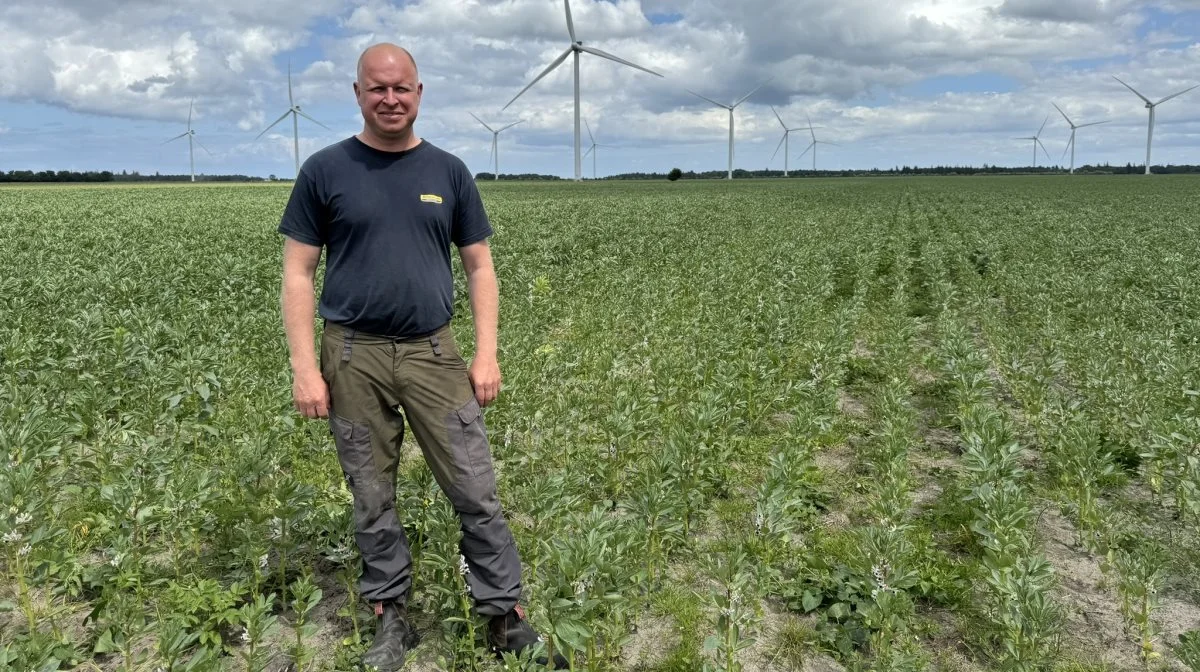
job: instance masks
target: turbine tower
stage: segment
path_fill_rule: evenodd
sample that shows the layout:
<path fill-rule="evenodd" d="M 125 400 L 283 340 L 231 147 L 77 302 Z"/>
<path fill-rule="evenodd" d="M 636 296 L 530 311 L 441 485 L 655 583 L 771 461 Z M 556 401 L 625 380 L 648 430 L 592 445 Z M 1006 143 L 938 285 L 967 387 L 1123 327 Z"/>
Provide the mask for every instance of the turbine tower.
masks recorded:
<path fill-rule="evenodd" d="M 1035 136 L 1018 137 L 1013 139 L 1030 140 L 1033 142 L 1033 150 L 1034 154 L 1033 161 L 1033 167 L 1036 168 L 1037 152 L 1038 147 L 1040 146 L 1047 157 L 1048 161 L 1052 160 L 1046 149 L 1040 140 L 1040 135 L 1049 119 L 1048 115 L 1039 130 Z"/>
<path fill-rule="evenodd" d="M 1068 148 L 1071 154 L 1070 170 L 1070 174 L 1074 174 L 1075 152 L 1075 147 L 1076 129 L 1106 123 L 1108 123 L 1108 120 L 1075 125 L 1062 109 L 1052 102 L 1052 104 L 1060 113 L 1067 122 L 1071 129 L 1070 140 L 1069 138 L 1068 147 L 1064 149 L 1064 157 Z"/>
<path fill-rule="evenodd" d="M 293 123 L 293 131 L 295 166 L 296 177 L 298 177 L 300 166 L 298 144 L 298 117 L 302 116 L 307 119 L 327 130 L 331 129 L 302 111 L 299 105 L 295 103 L 293 96 L 290 61 L 289 60 L 288 71 L 288 83 L 289 109 L 275 121 L 261 132 L 256 138 L 256 140 L 260 138 L 276 125 L 285 119 L 288 115 L 292 115 Z"/>
<path fill-rule="evenodd" d="M 811 130 L 811 128 L 804 127 L 788 128 L 778 113 L 773 106 L 770 107 L 784 130 L 784 133 L 776 149 L 771 158 L 772 163 L 782 146 L 784 151 L 785 163 L 783 174 L 784 178 L 788 176 L 788 159 L 790 153 L 789 148 L 790 143 L 789 140 L 790 133 L 801 130 Z M 769 172 L 769 164 L 767 169 Z"/>
<path fill-rule="evenodd" d="M 568 0 L 564 0 L 566 23 L 571 44 L 535 78 L 511 99 L 501 110 L 506 109 L 526 91 L 565 61 L 568 56 L 573 55 L 574 77 L 574 173 L 576 182 L 582 179 L 581 133 L 580 100 L 580 69 L 579 64 L 580 54 L 584 52 L 610 60 L 648 73 L 660 77 L 664 75 L 598 49 L 586 46 L 576 36 Z"/>
<path fill-rule="evenodd" d="M 604 145 L 596 143 L 594 137 L 590 131 L 590 127 L 585 120 L 585 127 L 587 131 L 591 145 L 587 151 L 582 155 L 586 158 L 587 154 L 591 154 L 593 158 L 593 179 L 597 179 L 596 160 L 596 154 L 597 156 L 596 148 L 601 147 L 609 148 L 613 146 L 609 145 Z"/>
<path fill-rule="evenodd" d="M 741 104 L 752 95 L 772 80 L 769 79 L 730 105 L 718 102 L 712 99 L 701 95 L 691 90 L 686 90 L 691 94 L 717 106 L 728 110 L 729 120 L 728 163 L 728 179 L 733 180 L 734 140 L 734 109 Z"/>
<path fill-rule="evenodd" d="M 200 143 L 195 137 L 195 132 L 192 128 L 191 123 L 194 101 L 189 102 L 189 111 L 187 123 L 187 131 L 171 138 L 161 144 L 166 144 L 184 137 L 188 137 L 189 151 L 189 159 L 191 175 L 191 182 L 195 182 L 194 153 L 193 143 L 200 146 L 205 152 L 212 156 L 211 152 Z"/>
<path fill-rule="evenodd" d="M 814 128 L 811 123 L 811 118 L 806 114 L 806 118 L 809 123 L 808 129 L 812 138 L 812 140 L 803 152 L 797 157 L 798 161 L 801 158 L 811 149 L 813 153 L 813 171 L 816 172 L 817 145 L 822 144 L 833 146 L 840 146 L 835 143 L 819 140 L 816 138 Z"/>
<path fill-rule="evenodd" d="M 471 116 L 488 130 L 492 132 L 493 136 L 491 147 L 491 154 L 490 159 L 494 159 L 494 180 L 498 180 L 499 173 L 498 162 L 498 137 L 499 133 L 524 121 L 525 120 L 519 120 L 506 125 L 498 129 L 493 129 L 472 113 L 468 112 Z"/>
<path fill-rule="evenodd" d="M 1118 78 L 1114 76 L 1112 77 L 1144 101 L 1149 116 L 1147 138 L 1145 174 L 1150 176 L 1151 154 L 1151 145 L 1154 126 L 1155 108 L 1164 102 L 1196 88 L 1200 85 L 1196 85 L 1168 96 L 1156 102 L 1152 102 L 1138 91 Z"/>

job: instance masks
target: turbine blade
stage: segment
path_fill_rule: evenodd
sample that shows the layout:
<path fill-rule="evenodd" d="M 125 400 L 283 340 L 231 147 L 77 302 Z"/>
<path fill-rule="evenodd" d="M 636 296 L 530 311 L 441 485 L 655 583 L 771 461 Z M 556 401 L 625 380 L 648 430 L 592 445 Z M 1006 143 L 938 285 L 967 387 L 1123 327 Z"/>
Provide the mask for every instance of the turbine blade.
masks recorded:
<path fill-rule="evenodd" d="M 1156 106 L 1173 98 L 1179 96 L 1192 90 L 1196 88 L 1200 85 L 1196 85 L 1189 88 L 1166 97 L 1160 100 L 1155 104 Z"/>
<path fill-rule="evenodd" d="M 815 140 L 812 144 L 811 142 L 800 155 L 796 157 L 797 161 L 809 152 L 808 151 L 814 147 L 816 143 L 815 144 Z"/>
<path fill-rule="evenodd" d="M 557 67 L 572 53 L 574 47 L 568 47 L 561 55 L 551 62 L 549 66 L 544 70 L 515 96 L 501 109 L 502 111 L 512 104 L 518 98 L 525 92 Z"/>
<path fill-rule="evenodd" d="M 1077 128 L 1081 128 L 1089 126 L 1097 125 L 1099 124 L 1110 123 L 1110 120 L 1105 120 L 1103 121 L 1091 122 L 1074 127 Z"/>
<path fill-rule="evenodd" d="M 578 42 L 575 32 L 570 8 L 569 4 L 569 0 L 564 0 L 565 11 L 566 15 L 566 21 L 569 34 L 572 43 Z"/>
<path fill-rule="evenodd" d="M 489 157 L 488 161 L 489 165 L 492 163 L 495 154 L 496 148 L 496 136 L 494 133 L 492 143 L 490 144 Z"/>
<path fill-rule="evenodd" d="M 496 132 L 484 122 L 471 112 L 468 112 L 476 121 L 482 125 L 488 130 L 494 132 Z"/>
<path fill-rule="evenodd" d="M 332 131 L 332 129 L 322 123 L 318 121 L 301 110 L 297 109 L 297 113 L 301 116 L 318 125 L 328 130 Z"/>
<path fill-rule="evenodd" d="M 779 151 L 783 146 L 784 142 L 787 137 L 787 131 L 785 131 L 778 144 L 774 153 L 773 153 L 769 163 L 773 162 Z"/>
<path fill-rule="evenodd" d="M 735 107 L 739 105 L 775 78 L 772 77 L 765 81 L 757 87 L 745 95 L 732 105 Z"/>
<path fill-rule="evenodd" d="M 806 119 L 809 123 L 808 131 L 809 130 L 815 144 L 816 138 L 814 128 L 811 123 L 811 119 L 810 115 L 806 111 Z"/>
<path fill-rule="evenodd" d="M 723 103 L 718 102 L 712 99 L 706 97 L 694 92 L 689 89 L 684 89 L 689 93 L 713 104 L 726 109 L 730 109 L 730 106 Z"/>
<path fill-rule="evenodd" d="M 631 62 L 604 51 L 591 47 L 578 45 L 581 50 L 634 68 L 656 76 L 663 77 L 663 75 L 655 71 Z"/>
<path fill-rule="evenodd" d="M 840 144 L 826 141 L 815 141 L 819 144 L 824 144 L 834 146 L 841 146 Z"/>
<path fill-rule="evenodd" d="M 187 136 L 190 132 L 184 132 L 165 141 L 160 144 L 166 144 L 173 141 Z"/>
<path fill-rule="evenodd" d="M 778 113 L 772 105 L 771 108 L 777 119 L 785 131 L 792 130 L 787 128 L 783 121 Z"/>
<path fill-rule="evenodd" d="M 589 139 L 592 143 L 594 147 L 595 141 L 592 133 L 590 130 L 590 126 L 585 119 L 584 122 L 585 126 L 588 133 Z"/>
<path fill-rule="evenodd" d="M 1074 141 L 1074 134 L 1072 136 L 1066 145 L 1063 153 L 1060 157 L 1060 162 L 1064 160 Z"/>
<path fill-rule="evenodd" d="M 1048 114 L 1043 123 L 1039 129 L 1039 130 L 1035 136 L 1036 137 L 1040 137 L 1040 135 L 1048 121 L 1049 117 L 1049 115 Z"/>
<path fill-rule="evenodd" d="M 1052 157 L 1050 156 L 1043 143 L 1039 139 L 1035 139 L 1036 144 L 1042 148 L 1043 152 L 1048 160 L 1052 161 Z"/>
<path fill-rule="evenodd" d="M 190 131 L 191 128 L 191 123 L 193 110 L 194 100 L 189 102 L 189 113 L 188 117 L 187 126 Z"/>
<path fill-rule="evenodd" d="M 1067 122 L 1070 127 L 1075 128 L 1073 123 L 1067 116 L 1063 110 L 1056 105 L 1053 101 L 1052 104 L 1060 113 Z"/>
<path fill-rule="evenodd" d="M 205 146 L 200 143 L 198 139 L 194 138 L 193 137 L 193 141 L 194 141 L 196 145 L 200 146 L 205 152 L 211 156 L 213 156 L 212 152 L 209 151 Z"/>
<path fill-rule="evenodd" d="M 256 140 L 262 137 L 268 131 L 276 125 L 284 120 L 293 110 L 290 109 L 282 115 L 277 120 L 267 127 L 255 138 Z"/>
<path fill-rule="evenodd" d="M 587 156 L 595 149 L 596 145 L 594 144 L 585 152 L 584 152 L 582 156 L 585 157 Z"/>
<path fill-rule="evenodd" d="M 293 92 L 292 87 L 291 70 L 291 66 L 290 59 L 289 57 L 288 66 L 288 85 L 289 101 L 289 105 L 294 107 Z"/>
<path fill-rule="evenodd" d="M 500 128 L 500 129 L 494 132 L 498 133 L 503 131 L 525 121 L 524 119 L 520 119 L 522 120 L 515 121 Z"/>
<path fill-rule="evenodd" d="M 1147 104 L 1150 105 L 1151 101 L 1144 96 L 1139 92 L 1132 87 L 1121 80 L 1114 75 L 1113 78 L 1115 79 L 1124 86 L 1140 98 Z"/>

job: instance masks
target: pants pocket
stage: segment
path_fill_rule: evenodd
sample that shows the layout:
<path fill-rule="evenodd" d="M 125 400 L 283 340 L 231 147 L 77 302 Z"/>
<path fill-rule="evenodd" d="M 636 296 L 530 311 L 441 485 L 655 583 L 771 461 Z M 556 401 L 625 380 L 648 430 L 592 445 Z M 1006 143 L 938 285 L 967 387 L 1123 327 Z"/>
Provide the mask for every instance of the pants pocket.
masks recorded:
<path fill-rule="evenodd" d="M 394 487 L 393 482 L 378 471 L 373 455 L 370 427 L 368 423 L 352 421 L 331 413 L 330 418 L 340 463 L 348 486 L 353 496 L 354 517 L 361 550 L 365 553 L 373 552 L 376 546 L 387 541 L 395 526 L 387 516 L 394 507 Z"/>
<path fill-rule="evenodd" d="M 473 478 L 491 475 L 493 468 L 482 411 L 473 393 L 467 403 L 451 413 L 448 421 L 451 446 L 456 461 L 462 461 L 460 468 L 465 467 L 466 472 Z"/>
<path fill-rule="evenodd" d="M 365 484 L 378 479 L 378 474 L 374 464 L 369 424 L 365 422 L 354 422 L 330 412 L 329 418 L 335 441 L 339 460 L 346 479 L 352 490 L 356 484 Z"/>

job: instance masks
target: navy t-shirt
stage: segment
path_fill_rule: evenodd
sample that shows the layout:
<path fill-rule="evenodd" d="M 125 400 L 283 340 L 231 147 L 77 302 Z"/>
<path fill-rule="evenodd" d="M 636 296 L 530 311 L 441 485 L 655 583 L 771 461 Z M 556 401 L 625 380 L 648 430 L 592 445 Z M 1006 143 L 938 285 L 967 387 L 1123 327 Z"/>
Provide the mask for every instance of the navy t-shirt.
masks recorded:
<path fill-rule="evenodd" d="M 449 245 L 464 246 L 486 239 L 493 233 L 472 175 L 460 159 L 424 140 L 408 151 L 390 152 L 373 149 L 353 136 L 309 156 L 301 168 L 277 231 L 302 243 L 326 248 L 326 273 L 317 312 L 325 319 L 358 331 L 396 338 L 409 338 L 431 333 L 449 322 L 453 314 L 453 283 Z"/>

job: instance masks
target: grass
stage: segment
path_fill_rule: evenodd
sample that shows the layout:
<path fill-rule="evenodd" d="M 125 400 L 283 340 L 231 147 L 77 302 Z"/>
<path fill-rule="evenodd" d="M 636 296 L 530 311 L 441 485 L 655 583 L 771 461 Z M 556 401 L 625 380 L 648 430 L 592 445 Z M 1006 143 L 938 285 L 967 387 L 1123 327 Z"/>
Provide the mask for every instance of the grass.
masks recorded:
<path fill-rule="evenodd" d="M 1200 298 L 1187 284 L 1197 275 L 1195 177 L 1010 177 L 479 185 L 497 233 L 492 242 L 501 289 L 501 362 L 506 387 L 487 415 L 502 499 L 524 560 L 527 607 L 554 646 L 574 648 L 581 670 L 767 669 L 827 656 L 849 666 L 924 669 L 949 645 L 966 669 L 1012 669 L 1002 616 L 979 601 L 1007 585 L 990 580 L 984 518 L 964 452 L 964 430 L 987 425 L 968 410 L 984 406 L 1012 419 L 1025 457 L 1013 478 L 1021 500 L 1077 512 L 1082 490 L 1052 468 L 1103 471 L 1108 446 L 1119 475 L 1093 478 L 1106 512 L 1097 539 L 1125 549 L 1132 530 L 1161 542 L 1162 598 L 1185 616 L 1200 600 L 1199 519 L 1186 447 L 1200 438 L 1195 381 L 1200 374 Z M 0 440 L 0 665 L 24 669 L 275 669 L 285 666 L 300 612 L 290 604 L 298 578 L 308 575 L 323 594 L 307 619 L 314 670 L 343 669 L 363 650 L 372 630 L 354 590 L 358 568 L 345 490 L 326 425 L 295 417 L 278 307 L 281 240 L 275 231 L 289 185 L 4 187 L 0 216 Z M 421 666 L 455 654 L 465 669 L 499 670 L 456 621 L 457 525 L 409 439 L 397 501 L 420 561 L 412 606 L 424 638 L 414 655 Z M 1064 670 L 1102 669 L 1099 659 L 1140 663 L 1137 645 L 1068 622 L 1043 626 L 1066 632 L 1053 664 Z M 728 658 L 704 647 L 709 637 L 762 638 L 757 615 L 735 634 L 722 611 L 759 614 L 768 603 L 791 609 L 776 635 Z M 1174 662 L 1178 625 L 1150 610 L 1156 653 Z M 472 330 L 465 286 L 458 270 L 455 333 L 469 356 Z M 661 622 L 640 660 L 626 643 Z M 976 399 L 972 367 L 1000 377 Z M 886 512 L 933 484 L 928 502 Z M 1046 550 L 1036 546 L 995 556 L 1020 560 Z M 1102 436 L 1098 455 L 1071 436 Z M 179 657 L 167 661 L 171 635 L 180 633 Z M 715 560 L 746 557 L 732 572 Z M 269 614 L 250 608 L 273 593 Z M 261 646 L 242 639 L 262 626 Z"/>

